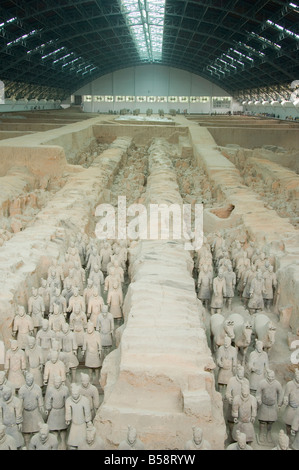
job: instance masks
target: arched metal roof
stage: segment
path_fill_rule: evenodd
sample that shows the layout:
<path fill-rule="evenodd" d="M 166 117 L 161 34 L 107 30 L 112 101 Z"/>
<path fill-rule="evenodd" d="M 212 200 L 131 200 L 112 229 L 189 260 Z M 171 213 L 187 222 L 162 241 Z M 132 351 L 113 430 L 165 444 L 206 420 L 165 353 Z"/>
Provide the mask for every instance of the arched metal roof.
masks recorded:
<path fill-rule="evenodd" d="M 161 0 L 158 18 L 151 8 L 159 0 L 58 0 L 2 0 L 0 8 L 0 79 L 58 89 L 64 90 L 66 96 L 98 77 L 123 68 L 149 63 L 156 63 L 182 69 L 199 75 L 213 82 L 233 94 L 245 89 L 273 86 L 289 83 L 299 78 L 299 0 L 286 1 L 280 0 Z M 149 36 L 150 48 L 157 49 L 159 40 L 155 40 L 154 35 L 162 35 L 161 54 L 142 54 L 133 33 L 133 26 L 139 31 L 156 27 Z M 141 14 L 130 19 L 130 9 L 135 3 Z"/>

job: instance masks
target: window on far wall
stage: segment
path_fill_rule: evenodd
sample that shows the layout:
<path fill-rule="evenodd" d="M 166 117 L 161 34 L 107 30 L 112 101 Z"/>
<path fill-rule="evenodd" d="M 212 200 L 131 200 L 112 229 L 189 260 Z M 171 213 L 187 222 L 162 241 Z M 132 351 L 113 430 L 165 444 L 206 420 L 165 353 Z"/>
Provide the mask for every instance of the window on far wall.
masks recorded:
<path fill-rule="evenodd" d="M 167 103 L 167 96 L 158 96 L 157 98 L 157 102 L 162 103 Z"/>
<path fill-rule="evenodd" d="M 105 100 L 105 96 L 95 96 L 94 99 L 95 102 L 104 102 Z"/>
<path fill-rule="evenodd" d="M 110 103 L 114 101 L 114 97 L 112 96 L 105 96 L 105 102 L 110 102 Z"/>
<path fill-rule="evenodd" d="M 212 98 L 213 108 L 217 108 L 228 109 L 231 107 L 231 97 L 214 97 Z"/>
<path fill-rule="evenodd" d="M 145 96 L 137 96 L 137 102 L 142 103 L 142 102 L 146 102 L 147 101 L 147 97 Z"/>
<path fill-rule="evenodd" d="M 84 97 L 84 101 L 87 102 L 92 102 L 92 96 L 90 95 L 85 95 Z"/>

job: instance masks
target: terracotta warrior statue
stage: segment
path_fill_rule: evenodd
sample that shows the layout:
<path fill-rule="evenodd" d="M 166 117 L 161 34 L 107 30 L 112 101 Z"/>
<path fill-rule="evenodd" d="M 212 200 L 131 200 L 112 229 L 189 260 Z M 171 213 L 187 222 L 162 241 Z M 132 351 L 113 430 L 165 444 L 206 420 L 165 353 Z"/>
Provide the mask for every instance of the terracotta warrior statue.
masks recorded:
<path fill-rule="evenodd" d="M 67 443 L 69 449 L 76 450 L 82 443 L 86 441 L 87 426 L 92 424 L 92 419 L 89 399 L 85 397 L 80 394 L 80 387 L 76 384 L 72 384 L 71 389 L 71 396 L 67 398 L 66 402 L 65 411 L 65 421 L 67 426 L 70 426 L 69 431 Z"/>
<path fill-rule="evenodd" d="M 47 393 L 45 399 L 46 416 L 48 417 L 47 422 L 50 432 L 53 432 L 57 437 L 60 436 L 62 449 L 66 449 L 66 441 L 67 425 L 65 421 L 65 409 L 66 401 L 69 396 L 69 391 L 66 385 L 63 384 L 62 379 L 60 375 L 56 375 L 54 378 L 54 385 L 47 388 Z"/>
<path fill-rule="evenodd" d="M 283 393 L 281 384 L 276 380 L 274 371 L 270 370 L 266 370 L 265 378 L 259 383 L 256 393 L 256 397 L 259 408 L 258 407 L 259 433 L 259 440 L 261 444 L 265 444 L 265 442 L 273 444 L 271 432 L 273 424 L 278 420 L 278 409 L 283 405 Z"/>
<path fill-rule="evenodd" d="M 99 381 L 100 368 L 102 364 L 102 350 L 101 337 L 99 332 L 95 330 L 94 326 L 92 322 L 88 322 L 87 330 L 84 335 L 84 338 L 82 352 L 85 356 L 85 365 L 89 370 L 90 378 L 92 382 L 93 376 L 93 370 L 95 373 L 95 382 L 98 383 Z"/>
<path fill-rule="evenodd" d="M 99 315 L 96 326 L 96 330 L 100 332 L 103 352 L 104 358 L 110 352 L 113 345 L 114 333 L 114 319 L 112 314 L 108 310 L 108 306 L 104 305 L 102 309 L 102 313 Z"/>
<path fill-rule="evenodd" d="M 234 422 L 234 419 L 232 415 L 232 407 L 233 399 L 237 396 L 241 394 L 241 390 L 243 383 L 249 386 L 249 382 L 247 378 L 245 378 L 245 370 L 242 365 L 238 364 L 236 370 L 235 376 L 230 378 L 228 382 L 225 395 L 224 408 L 224 414 L 226 421 L 228 425 L 228 430 L 231 436 L 232 431 Z"/>
<path fill-rule="evenodd" d="M 233 299 L 235 294 L 236 280 L 236 275 L 234 272 L 231 264 L 227 264 L 227 270 L 224 274 L 224 276 L 226 284 L 226 293 L 225 297 L 226 303 L 226 307 L 230 310 L 231 310 L 232 302 Z"/>
<path fill-rule="evenodd" d="M 15 316 L 13 324 L 12 335 L 17 338 L 19 348 L 25 350 L 27 346 L 28 342 L 28 336 L 33 335 L 34 331 L 34 327 L 32 318 L 25 312 L 25 308 L 23 306 L 19 306 L 17 315 Z"/>
<path fill-rule="evenodd" d="M 17 445 L 15 440 L 13 437 L 6 433 L 6 429 L 8 428 L 2 424 L 0 424 L 0 451 L 13 451 L 17 450 Z"/>
<path fill-rule="evenodd" d="M 87 425 L 86 434 L 86 442 L 82 442 L 78 447 L 79 452 L 80 451 L 86 451 L 90 450 L 97 451 L 105 450 L 105 446 L 104 442 L 101 438 L 101 437 L 97 435 L 97 431 L 93 424 L 89 424 Z"/>
<path fill-rule="evenodd" d="M 55 339 L 55 335 L 54 331 L 50 328 L 48 319 L 44 319 L 42 323 L 42 329 L 38 331 L 37 335 L 36 336 L 36 341 L 37 345 L 41 348 L 43 356 L 43 363 L 44 365 L 47 360 L 48 356 L 53 344 L 53 342 Z"/>
<path fill-rule="evenodd" d="M 265 293 L 265 287 L 264 282 L 263 275 L 261 271 L 257 271 L 256 277 L 252 280 L 249 293 L 250 294 L 250 298 L 248 304 L 248 308 L 250 313 L 252 314 L 257 313 L 262 310 L 263 310 L 264 306 L 264 301 L 263 297 Z"/>
<path fill-rule="evenodd" d="M 39 385 L 35 384 L 33 375 L 30 373 L 26 373 L 26 383 L 20 388 L 18 396 L 21 401 L 21 405 L 23 410 L 23 416 L 22 431 L 24 435 L 26 447 L 29 443 L 30 439 L 33 435 L 39 431 L 39 423 L 43 422 L 44 405 L 41 387 Z"/>
<path fill-rule="evenodd" d="M 299 409 L 299 369 L 295 369 L 295 375 L 294 379 L 288 382 L 285 389 L 284 396 L 284 404 L 286 407 L 284 414 L 283 419 L 286 425 L 286 431 L 288 436 L 291 436 L 291 431 L 292 425 L 297 409 Z"/>
<path fill-rule="evenodd" d="M 26 370 L 26 361 L 25 354 L 23 350 L 19 348 L 17 340 L 11 340 L 11 347 L 6 353 L 4 369 L 7 375 L 8 381 L 12 383 L 17 392 L 21 386 L 25 384 L 24 374 Z"/>
<path fill-rule="evenodd" d="M 224 298 L 226 295 L 226 284 L 223 271 L 222 269 L 219 269 L 218 275 L 213 281 L 213 292 L 211 304 L 211 313 L 213 314 L 218 313 L 220 314 L 222 310 L 224 302 Z"/>
<path fill-rule="evenodd" d="M 253 450 L 253 448 L 247 444 L 246 439 L 246 434 L 239 432 L 241 431 L 236 431 L 236 436 L 237 442 L 231 444 L 225 449 L 228 450 Z"/>
<path fill-rule="evenodd" d="M 219 368 L 218 381 L 219 391 L 223 394 L 225 393 L 226 387 L 229 381 L 234 375 L 236 370 L 237 364 L 237 349 L 231 345 L 231 338 L 226 335 L 224 341 L 224 345 L 219 347 L 217 351 L 217 359 L 216 361 Z"/>
<path fill-rule="evenodd" d="M 209 307 L 209 303 L 211 298 L 212 286 L 213 283 L 212 274 L 209 270 L 207 265 L 205 263 L 199 273 L 198 278 L 197 284 L 198 286 L 198 297 L 202 302 L 206 309 Z"/>
<path fill-rule="evenodd" d="M 59 352 L 55 350 L 50 351 L 50 360 L 46 362 L 44 372 L 44 385 L 48 387 L 54 386 L 54 379 L 57 374 L 61 377 L 63 384 L 65 384 L 66 378 L 66 367 L 64 363 L 60 360 L 59 359 Z"/>
<path fill-rule="evenodd" d="M 246 435 L 246 442 L 250 444 L 255 440 L 254 423 L 256 418 L 257 412 L 257 402 L 255 397 L 250 394 L 250 390 L 248 384 L 243 384 L 241 388 L 241 394 L 237 396 L 233 399 L 232 410 L 232 415 L 234 418 L 235 425 L 234 426 L 232 435 L 234 440 L 237 440 L 236 432 L 239 431 Z"/>
<path fill-rule="evenodd" d="M 262 341 L 257 341 L 256 339 L 255 350 L 250 353 L 248 363 L 248 370 L 250 374 L 249 378 L 251 394 L 255 395 L 258 388 L 260 382 L 264 379 L 265 375 L 265 371 L 269 368 L 269 362 L 268 355 L 263 349 L 263 345 Z"/>
<path fill-rule="evenodd" d="M 109 307 L 110 311 L 110 312 L 113 316 L 117 326 L 121 326 L 120 325 L 122 318 L 123 295 L 122 289 L 120 289 L 119 284 L 116 280 L 113 284 L 112 289 L 109 290 L 107 298 L 107 303 Z"/>
<path fill-rule="evenodd" d="M 277 446 L 272 449 L 273 450 L 281 450 L 279 451 L 287 450 L 291 450 L 289 446 L 289 437 L 285 434 L 283 430 L 280 430 L 278 438 Z"/>
<path fill-rule="evenodd" d="M 81 382 L 80 391 L 81 395 L 82 395 L 88 398 L 90 402 L 90 406 L 92 418 L 93 421 L 94 417 L 95 419 L 96 413 L 100 405 L 100 398 L 99 393 L 97 387 L 90 383 L 90 378 L 88 374 L 81 373 Z"/>
<path fill-rule="evenodd" d="M 79 367 L 79 362 L 77 357 L 78 353 L 78 348 L 76 340 L 76 337 L 74 332 L 70 330 L 70 327 L 68 323 L 64 323 L 62 330 L 62 333 L 60 337 L 61 343 L 61 350 L 64 355 L 65 359 L 67 363 L 67 370 L 70 370 L 71 374 L 71 382 L 76 382 L 76 372 L 78 365 Z"/>
<path fill-rule="evenodd" d="M 131 450 L 129 451 L 136 450 L 145 450 L 145 447 L 143 443 L 138 439 L 136 430 L 134 427 L 128 426 L 128 430 L 126 440 L 122 441 L 119 445 L 118 450 Z"/>
<path fill-rule="evenodd" d="M 28 314 L 32 317 L 35 335 L 42 325 L 42 321 L 44 317 L 45 311 L 45 307 L 43 297 L 38 293 L 38 289 L 34 288 L 32 288 L 32 295 L 29 299 L 28 304 Z"/>
<path fill-rule="evenodd" d="M 50 433 L 48 425 L 44 423 L 40 423 L 39 430 L 39 432 L 33 436 L 31 440 L 29 445 L 28 450 L 43 451 L 54 451 L 58 450 L 58 441 L 55 435 Z"/>
<path fill-rule="evenodd" d="M 6 433 L 12 437 L 15 441 L 18 450 L 24 446 L 24 439 L 22 433 L 22 424 L 23 420 L 22 409 L 22 405 L 21 400 L 13 395 L 13 390 L 9 387 L 5 386 L 3 389 L 3 397 L 0 403 L 0 423 L 6 427 Z"/>
<path fill-rule="evenodd" d="M 186 442 L 185 446 L 185 450 L 189 451 L 198 450 L 212 450 L 211 446 L 209 442 L 203 439 L 203 432 L 201 428 L 196 426 L 193 426 L 193 436 L 192 440 Z"/>

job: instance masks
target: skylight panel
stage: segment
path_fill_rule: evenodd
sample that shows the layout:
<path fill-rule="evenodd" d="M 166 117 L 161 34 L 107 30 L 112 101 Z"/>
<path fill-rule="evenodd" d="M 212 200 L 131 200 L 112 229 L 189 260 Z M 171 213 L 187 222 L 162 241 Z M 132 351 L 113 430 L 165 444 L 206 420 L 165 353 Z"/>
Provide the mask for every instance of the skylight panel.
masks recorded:
<path fill-rule="evenodd" d="M 119 0 L 127 20 L 127 22 L 141 59 L 147 61 L 161 61 L 162 57 L 164 31 L 165 9 L 166 0 Z"/>
<path fill-rule="evenodd" d="M 278 24 L 271 21 L 272 20 L 267 20 L 267 23 L 280 31 L 299 40 L 299 35 L 290 30 L 285 28 Z"/>

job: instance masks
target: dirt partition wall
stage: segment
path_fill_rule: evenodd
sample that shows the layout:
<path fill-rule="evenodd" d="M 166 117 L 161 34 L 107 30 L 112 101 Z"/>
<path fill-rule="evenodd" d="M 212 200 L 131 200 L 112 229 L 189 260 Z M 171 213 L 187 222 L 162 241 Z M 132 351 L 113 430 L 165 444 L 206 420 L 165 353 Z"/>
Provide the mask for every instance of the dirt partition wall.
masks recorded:
<path fill-rule="evenodd" d="M 249 123 L 249 127 L 245 128 L 241 128 L 225 127 L 221 128 L 213 127 L 207 127 L 207 128 L 219 146 L 225 146 L 229 144 L 236 144 L 242 147 L 251 149 L 255 148 L 259 148 L 265 145 L 273 145 L 286 148 L 287 149 L 292 149 L 299 150 L 299 129 L 267 129 L 265 128 L 261 129 L 251 128 Z"/>

